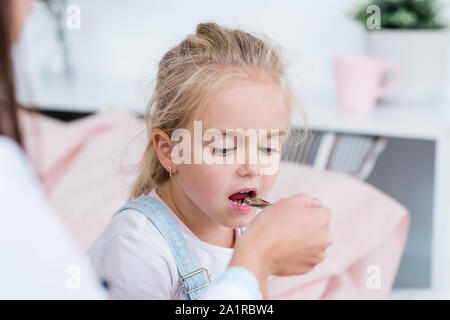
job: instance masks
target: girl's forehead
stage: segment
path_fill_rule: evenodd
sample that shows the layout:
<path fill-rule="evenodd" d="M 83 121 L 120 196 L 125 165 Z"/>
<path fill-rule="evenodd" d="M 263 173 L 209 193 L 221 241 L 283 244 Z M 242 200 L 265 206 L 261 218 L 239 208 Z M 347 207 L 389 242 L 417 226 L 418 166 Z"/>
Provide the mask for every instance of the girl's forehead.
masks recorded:
<path fill-rule="evenodd" d="M 244 129 L 278 129 L 282 130 L 286 129 L 289 119 L 289 108 L 286 102 L 282 91 L 279 86 L 272 83 L 260 82 L 243 82 L 223 89 L 212 95 L 208 102 L 196 113 L 195 120 L 201 121 L 204 128 L 233 129 L 241 128 Z"/>

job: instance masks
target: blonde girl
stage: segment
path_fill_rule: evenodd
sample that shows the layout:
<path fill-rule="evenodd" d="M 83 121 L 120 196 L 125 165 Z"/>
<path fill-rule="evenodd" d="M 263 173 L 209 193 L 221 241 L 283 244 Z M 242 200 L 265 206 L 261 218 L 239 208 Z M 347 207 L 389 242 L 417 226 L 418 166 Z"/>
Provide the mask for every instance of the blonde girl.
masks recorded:
<path fill-rule="evenodd" d="M 291 107 L 298 106 L 287 83 L 282 62 L 274 46 L 244 31 L 227 29 L 214 23 L 203 23 L 198 25 L 195 33 L 167 52 L 160 62 L 155 91 L 148 105 L 147 118 L 149 141 L 139 167 L 139 173 L 131 193 L 131 200 L 114 215 L 109 224 L 89 251 L 94 267 L 101 276 L 109 281 L 111 296 L 118 299 L 198 299 L 226 268 L 232 256 L 235 240 L 256 215 L 256 210 L 243 203 L 242 199 L 249 195 L 264 198 L 276 180 L 276 171 L 268 173 L 267 168 L 276 168 L 280 160 L 281 147 L 289 135 Z M 253 142 L 257 149 L 250 148 L 251 138 L 241 149 L 242 131 L 262 133 Z M 203 134 L 210 129 L 217 133 L 208 140 L 195 142 L 195 130 L 200 124 Z M 195 161 L 195 152 L 200 148 L 213 162 Z M 181 129 L 190 134 L 177 141 L 173 137 Z M 244 161 L 235 161 L 239 158 L 238 149 L 244 157 Z M 181 143 L 192 148 L 177 149 Z M 257 156 L 258 161 L 249 161 L 253 156 Z M 226 134 L 227 130 L 234 132 L 235 136 Z"/>

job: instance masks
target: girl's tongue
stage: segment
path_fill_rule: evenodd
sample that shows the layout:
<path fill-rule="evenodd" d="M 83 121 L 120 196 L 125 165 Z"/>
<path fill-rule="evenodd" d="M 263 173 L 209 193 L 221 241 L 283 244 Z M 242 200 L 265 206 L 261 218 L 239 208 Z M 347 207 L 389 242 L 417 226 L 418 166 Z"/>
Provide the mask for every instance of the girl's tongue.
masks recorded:
<path fill-rule="evenodd" d="M 229 198 L 229 199 L 234 200 L 243 200 L 247 197 L 247 193 L 236 193 L 232 195 Z"/>
<path fill-rule="evenodd" d="M 230 196 L 229 197 L 230 200 L 235 201 L 242 203 L 247 196 L 248 198 L 249 194 L 247 193 L 243 193 L 237 192 L 239 193 L 235 193 Z"/>

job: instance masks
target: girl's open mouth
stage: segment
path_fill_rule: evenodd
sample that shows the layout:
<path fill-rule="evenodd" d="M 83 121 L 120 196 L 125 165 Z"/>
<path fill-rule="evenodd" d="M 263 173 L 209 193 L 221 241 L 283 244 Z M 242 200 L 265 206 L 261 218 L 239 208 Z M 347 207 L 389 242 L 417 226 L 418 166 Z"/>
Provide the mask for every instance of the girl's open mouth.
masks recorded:
<path fill-rule="evenodd" d="M 239 192 L 232 194 L 229 198 L 233 203 L 242 205 L 245 198 L 248 197 L 253 197 L 255 196 L 255 192 L 251 191 L 245 192 L 245 191 L 243 192 Z"/>
<path fill-rule="evenodd" d="M 247 189 L 243 189 L 229 196 L 229 201 L 232 208 L 240 212 L 249 212 L 252 208 L 252 207 L 243 202 L 246 197 L 255 197 L 257 193 L 256 189 L 248 188 Z"/>

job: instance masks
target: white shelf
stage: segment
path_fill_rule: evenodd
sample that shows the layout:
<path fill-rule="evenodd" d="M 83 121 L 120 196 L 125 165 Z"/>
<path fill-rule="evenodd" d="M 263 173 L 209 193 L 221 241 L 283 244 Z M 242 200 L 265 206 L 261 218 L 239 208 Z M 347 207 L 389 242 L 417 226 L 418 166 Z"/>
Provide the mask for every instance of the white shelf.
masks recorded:
<path fill-rule="evenodd" d="M 310 128 L 314 130 L 341 132 L 404 138 L 419 139 L 429 139 L 434 140 L 440 138 L 446 129 L 450 129 L 450 102 L 444 101 L 428 105 L 378 105 L 370 115 L 362 116 L 355 116 L 346 114 L 337 107 L 335 99 L 330 96 L 323 96 L 310 99 L 304 104 Z M 293 119 L 293 125 L 301 126 L 302 122 L 298 116 Z"/>
<path fill-rule="evenodd" d="M 81 75 L 69 80 L 62 78 L 50 78 L 40 81 L 35 81 L 34 86 L 31 90 L 31 96 L 26 96 L 27 92 L 23 93 L 18 98 L 26 105 L 30 105 L 39 109 L 43 109 L 53 111 L 78 112 L 100 112 L 115 109 L 128 110 L 134 112 L 142 112 L 144 104 L 143 95 L 138 93 L 139 87 L 139 83 L 134 79 L 124 79 L 115 77 Z"/>

